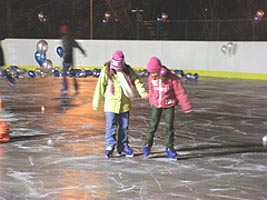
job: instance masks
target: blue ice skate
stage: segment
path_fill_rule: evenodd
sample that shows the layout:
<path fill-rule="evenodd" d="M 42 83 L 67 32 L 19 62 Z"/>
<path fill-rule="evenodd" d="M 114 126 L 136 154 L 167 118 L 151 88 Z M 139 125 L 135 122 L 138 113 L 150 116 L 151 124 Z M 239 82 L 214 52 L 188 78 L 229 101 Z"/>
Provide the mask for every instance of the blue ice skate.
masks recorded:
<path fill-rule="evenodd" d="M 113 154 L 114 148 L 112 147 L 107 147 L 105 151 L 106 158 L 109 158 L 113 156 Z"/>
<path fill-rule="evenodd" d="M 133 150 L 129 147 L 124 147 L 124 152 L 126 155 L 126 157 L 133 157 L 134 155 L 134 154 Z"/>
<path fill-rule="evenodd" d="M 68 88 L 62 88 L 61 91 L 62 94 L 67 94 L 68 92 Z"/>
<path fill-rule="evenodd" d="M 177 152 L 174 150 L 170 148 L 166 148 L 166 153 L 168 158 L 175 160 L 177 160 Z"/>
<path fill-rule="evenodd" d="M 143 153 L 145 158 L 148 158 L 150 154 L 150 146 L 149 148 L 148 144 L 145 144 L 143 149 Z"/>

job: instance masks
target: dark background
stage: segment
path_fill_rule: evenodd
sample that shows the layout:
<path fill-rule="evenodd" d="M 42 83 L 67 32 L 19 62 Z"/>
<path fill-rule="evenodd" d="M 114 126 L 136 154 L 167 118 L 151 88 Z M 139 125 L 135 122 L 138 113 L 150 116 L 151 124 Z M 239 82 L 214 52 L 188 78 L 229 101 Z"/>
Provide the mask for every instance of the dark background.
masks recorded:
<path fill-rule="evenodd" d="M 59 37 L 59 28 L 62 23 L 67 22 L 73 28 L 76 38 L 82 39 L 97 39 L 156 40 L 204 40 L 211 41 L 234 40 L 263 41 L 267 39 L 267 23 L 265 16 L 259 21 L 253 21 L 254 17 L 257 10 L 261 9 L 266 12 L 267 6 L 267 0 L 92 0 L 93 6 L 93 29 L 90 30 L 90 0 L 0 0 L 0 33 L 7 38 L 44 38 L 53 39 Z M 163 11 L 168 14 L 168 21 L 164 22 L 156 21 Z M 102 20 L 106 11 L 111 12 L 111 18 L 109 23 L 103 23 Z M 44 13 L 48 20 L 45 22 L 39 21 L 37 16 L 40 11 Z M 144 10 L 139 15 L 130 11 L 137 8 Z M 93 34 L 93 38 L 91 38 L 91 31 Z"/>

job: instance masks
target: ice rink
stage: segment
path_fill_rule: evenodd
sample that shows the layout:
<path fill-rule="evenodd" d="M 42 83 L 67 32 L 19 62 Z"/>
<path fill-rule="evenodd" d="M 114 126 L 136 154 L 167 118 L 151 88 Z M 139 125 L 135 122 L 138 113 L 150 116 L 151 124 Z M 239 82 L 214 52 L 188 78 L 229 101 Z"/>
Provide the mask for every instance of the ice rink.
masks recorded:
<path fill-rule="evenodd" d="M 97 78 L 93 77 L 79 78 L 80 93 L 75 96 L 71 79 L 69 79 L 70 93 L 67 98 L 61 96 L 60 91 L 62 86 L 60 78 L 52 77 L 19 79 L 13 89 L 8 87 L 6 80 L 0 79 L 2 98 L 5 111 L 0 115 L 11 130 L 11 142 L 0 144 L 0 200 L 37 200 L 41 199 L 56 200 L 183 200 L 267 200 L 267 148 L 262 143 L 262 137 L 267 134 L 267 81 L 257 81 L 211 78 L 200 77 L 198 81 L 190 81 L 182 80 L 195 111 L 190 115 L 183 114 L 180 107 L 176 107 L 175 129 L 175 142 L 178 155 L 178 161 L 168 160 L 165 155 L 165 137 L 163 119 L 156 134 L 155 141 L 150 159 L 144 159 L 142 152 L 143 143 L 150 117 L 150 106 L 148 102 L 137 98 L 133 99 L 130 119 L 129 135 L 130 145 L 134 150 L 136 155 L 132 158 L 118 157 L 106 159 L 104 155 L 105 143 L 105 117 L 103 111 L 92 111 L 91 102 Z M 13 113 L 15 117 L 7 118 L 5 113 Z M 147 84 L 147 77 L 143 77 L 145 84 Z"/>

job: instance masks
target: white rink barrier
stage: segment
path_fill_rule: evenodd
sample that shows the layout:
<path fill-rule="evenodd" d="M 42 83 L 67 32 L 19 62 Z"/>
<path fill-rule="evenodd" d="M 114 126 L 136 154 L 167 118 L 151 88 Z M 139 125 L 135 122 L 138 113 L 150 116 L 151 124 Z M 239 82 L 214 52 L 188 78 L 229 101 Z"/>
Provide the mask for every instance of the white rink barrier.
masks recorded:
<path fill-rule="evenodd" d="M 125 53 L 126 62 L 135 68 L 145 68 L 148 61 L 152 56 L 156 56 L 160 58 L 163 64 L 172 69 L 181 69 L 187 71 L 202 73 L 207 75 L 212 74 L 215 76 L 221 74 L 231 77 L 231 74 L 248 74 L 247 77 L 253 76 L 260 79 L 267 79 L 267 63 L 266 58 L 267 42 L 246 42 L 224 41 L 217 42 L 201 41 L 146 41 L 124 40 L 77 40 L 87 53 L 85 58 L 77 48 L 74 52 L 74 65 L 78 67 L 102 67 L 104 63 L 110 59 L 114 51 L 120 49 Z M 29 66 L 39 66 L 35 59 L 36 45 L 41 39 L 6 39 L 1 42 L 4 52 L 6 65 L 14 65 L 26 67 Z M 49 59 L 53 62 L 53 66 L 61 66 L 62 61 L 56 50 L 61 44 L 60 40 L 43 39 L 48 42 L 48 49 L 46 55 L 47 59 Z"/>

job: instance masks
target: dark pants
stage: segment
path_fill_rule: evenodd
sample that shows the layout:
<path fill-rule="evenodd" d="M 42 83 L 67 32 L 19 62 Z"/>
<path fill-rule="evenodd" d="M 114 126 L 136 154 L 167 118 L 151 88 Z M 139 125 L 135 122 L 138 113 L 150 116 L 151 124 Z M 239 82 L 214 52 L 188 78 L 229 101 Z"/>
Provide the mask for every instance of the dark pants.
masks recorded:
<path fill-rule="evenodd" d="M 6 71 L 4 68 L 3 70 L 1 66 L 0 69 L 1 72 L 0 72 L 2 76 L 2 77 L 6 77 L 8 81 L 8 83 L 12 88 L 15 84 L 15 78 L 11 77 L 13 76 L 7 72 Z"/>
<path fill-rule="evenodd" d="M 175 106 L 174 106 L 170 108 L 160 108 L 152 107 L 151 119 L 149 123 L 148 132 L 147 139 L 146 137 L 145 144 L 148 144 L 149 147 L 152 147 L 154 141 L 154 137 L 155 133 L 156 132 L 161 118 L 162 112 L 164 112 L 165 118 L 165 123 L 166 143 L 166 148 L 173 148 L 174 144 L 174 127 L 173 125 L 175 113 Z"/>
<path fill-rule="evenodd" d="M 68 89 L 67 74 L 67 73 L 71 66 L 71 63 L 63 62 L 63 75 L 62 73 L 63 79 L 63 89 L 61 90 L 67 91 Z M 73 78 L 75 91 L 78 91 L 79 87 L 78 89 L 78 86 L 77 80 L 74 74 Z"/>

